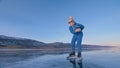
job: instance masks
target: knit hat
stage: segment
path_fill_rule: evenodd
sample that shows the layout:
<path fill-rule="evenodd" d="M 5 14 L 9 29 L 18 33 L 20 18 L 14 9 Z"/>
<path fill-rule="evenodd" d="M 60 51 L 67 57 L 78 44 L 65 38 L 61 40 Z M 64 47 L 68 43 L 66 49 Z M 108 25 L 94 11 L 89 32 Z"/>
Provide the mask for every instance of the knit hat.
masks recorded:
<path fill-rule="evenodd" d="M 68 19 L 68 22 L 74 21 L 72 16 L 71 15 Z"/>

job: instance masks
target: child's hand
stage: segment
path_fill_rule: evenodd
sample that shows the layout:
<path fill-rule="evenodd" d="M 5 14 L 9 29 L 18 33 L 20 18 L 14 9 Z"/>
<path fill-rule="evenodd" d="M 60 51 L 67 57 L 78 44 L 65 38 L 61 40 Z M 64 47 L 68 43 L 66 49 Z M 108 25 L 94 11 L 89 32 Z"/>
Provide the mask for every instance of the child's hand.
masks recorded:
<path fill-rule="evenodd" d="M 82 29 L 78 28 L 74 31 L 76 32 L 80 32 L 81 30 Z"/>

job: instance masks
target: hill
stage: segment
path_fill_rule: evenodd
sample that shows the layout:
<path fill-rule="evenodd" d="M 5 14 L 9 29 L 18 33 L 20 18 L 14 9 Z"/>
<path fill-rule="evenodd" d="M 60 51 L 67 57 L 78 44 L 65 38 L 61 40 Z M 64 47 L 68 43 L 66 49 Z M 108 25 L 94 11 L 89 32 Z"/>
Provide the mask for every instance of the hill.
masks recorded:
<path fill-rule="evenodd" d="M 9 49 L 7 48 L 12 49 L 10 48 L 15 49 L 31 48 L 44 49 L 50 49 L 65 48 L 70 48 L 70 43 L 55 42 L 53 43 L 46 43 L 35 40 L 23 38 L 10 37 L 8 36 L 0 35 L 0 47 L 1 49 L 5 48 Z M 110 48 L 114 46 L 108 46 L 94 45 L 83 44 L 82 48 L 86 49 L 91 48 Z"/>

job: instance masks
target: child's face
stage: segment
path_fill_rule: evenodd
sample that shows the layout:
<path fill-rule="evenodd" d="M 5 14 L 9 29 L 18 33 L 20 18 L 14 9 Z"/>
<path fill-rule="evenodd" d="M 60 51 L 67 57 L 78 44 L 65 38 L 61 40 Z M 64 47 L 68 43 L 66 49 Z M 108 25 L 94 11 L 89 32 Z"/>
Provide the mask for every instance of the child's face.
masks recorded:
<path fill-rule="evenodd" d="M 70 24 L 68 25 L 73 26 L 74 24 L 74 22 L 72 21 L 68 23 Z"/>

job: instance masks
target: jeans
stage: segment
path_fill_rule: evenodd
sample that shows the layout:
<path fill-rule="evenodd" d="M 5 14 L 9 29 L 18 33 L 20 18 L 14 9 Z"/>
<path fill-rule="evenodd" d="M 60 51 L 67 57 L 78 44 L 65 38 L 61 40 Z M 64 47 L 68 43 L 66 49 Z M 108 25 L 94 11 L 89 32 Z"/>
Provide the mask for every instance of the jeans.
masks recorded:
<path fill-rule="evenodd" d="M 79 32 L 81 33 L 74 34 L 72 38 L 70 46 L 71 46 L 72 52 L 75 52 L 75 43 L 77 42 L 78 49 L 78 53 L 81 53 L 82 49 L 81 43 L 82 43 L 83 32 Z"/>

